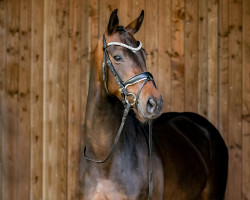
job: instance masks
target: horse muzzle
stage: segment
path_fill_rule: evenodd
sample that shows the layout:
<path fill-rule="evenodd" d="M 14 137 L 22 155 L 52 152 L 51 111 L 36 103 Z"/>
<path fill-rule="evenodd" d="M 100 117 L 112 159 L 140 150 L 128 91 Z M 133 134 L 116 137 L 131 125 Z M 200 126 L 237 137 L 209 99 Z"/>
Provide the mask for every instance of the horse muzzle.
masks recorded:
<path fill-rule="evenodd" d="M 159 117 L 162 111 L 163 105 L 163 103 L 162 96 L 161 96 L 157 99 L 152 96 L 150 96 L 147 101 L 146 106 L 146 110 L 147 118 L 151 119 Z"/>

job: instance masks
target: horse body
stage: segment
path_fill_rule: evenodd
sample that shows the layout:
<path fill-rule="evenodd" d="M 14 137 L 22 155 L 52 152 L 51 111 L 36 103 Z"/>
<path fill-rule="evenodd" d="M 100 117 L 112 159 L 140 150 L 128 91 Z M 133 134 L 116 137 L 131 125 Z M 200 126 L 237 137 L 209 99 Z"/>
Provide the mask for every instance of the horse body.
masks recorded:
<path fill-rule="evenodd" d="M 165 182 L 164 189 L 164 199 L 180 199 L 187 200 L 196 199 L 223 200 L 226 186 L 227 178 L 228 152 L 224 142 L 220 134 L 210 122 L 198 114 L 192 113 L 164 113 L 156 120 L 153 127 L 154 139 L 160 153 L 164 168 L 164 178 Z"/>
<path fill-rule="evenodd" d="M 82 199 L 97 200 L 108 199 L 112 200 L 125 199 L 133 200 L 134 199 L 147 199 L 148 185 L 148 148 L 147 129 L 136 119 L 133 111 L 131 111 L 128 116 L 119 143 L 111 157 L 106 163 L 98 164 L 82 159 L 81 170 L 82 191 L 83 197 Z M 118 129 L 122 118 L 123 106 L 119 100 L 111 97 L 106 96 L 106 93 L 98 83 L 96 86 L 96 74 L 93 70 L 90 83 L 91 94 L 88 97 L 88 103 L 86 119 L 85 141 L 88 141 L 87 148 L 87 154 L 98 160 L 104 158 L 108 153 Z M 162 199 L 163 193 L 163 175 L 162 164 L 157 152 L 153 152 L 154 156 L 153 161 L 155 170 L 154 179 L 157 184 L 157 187 L 154 191 L 157 198 L 155 199 Z"/>
<path fill-rule="evenodd" d="M 134 85 L 128 87 L 129 92 L 141 95 L 133 101 L 138 103 L 130 111 L 127 117 L 118 143 L 109 159 L 103 163 L 95 163 L 82 158 L 81 163 L 81 191 L 83 200 L 123 200 L 150 199 L 149 190 L 149 132 L 146 119 L 154 119 L 153 128 L 153 141 L 152 156 L 154 185 L 152 199 L 157 200 L 223 200 L 227 177 L 227 162 L 228 156 L 225 144 L 218 131 L 205 118 L 193 113 L 165 113 L 159 116 L 162 108 L 162 99 L 151 80 L 144 83 L 139 82 Z M 112 74 L 108 71 L 103 73 L 108 79 L 107 86 L 103 77 L 102 58 L 104 53 L 103 44 L 100 39 L 95 52 L 95 58 L 92 69 L 90 80 L 85 121 L 84 141 L 86 142 L 86 154 L 95 160 L 102 160 L 108 155 L 122 120 L 124 107 L 120 90 Z M 144 51 L 139 49 L 136 53 L 122 47 L 110 46 L 108 50 L 111 57 L 109 61 L 113 62 L 120 78 L 124 81 L 146 70 Z M 117 11 L 112 13 L 105 36 L 108 42 L 121 42 L 134 47 L 138 44 L 132 35 L 139 30 L 143 18 L 143 14 L 124 29 L 118 26 Z M 126 96 L 125 101 L 131 101 Z"/>

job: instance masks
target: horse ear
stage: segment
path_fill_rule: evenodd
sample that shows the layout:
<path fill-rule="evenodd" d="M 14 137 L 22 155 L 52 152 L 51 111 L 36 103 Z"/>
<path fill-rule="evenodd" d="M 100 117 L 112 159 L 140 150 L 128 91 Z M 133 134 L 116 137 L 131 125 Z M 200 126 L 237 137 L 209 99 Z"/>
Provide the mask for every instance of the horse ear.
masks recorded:
<path fill-rule="evenodd" d="M 111 13 L 108 25 L 107 30 L 108 35 L 111 35 L 114 31 L 118 25 L 119 24 L 119 20 L 117 15 L 118 9 L 116 9 Z"/>
<path fill-rule="evenodd" d="M 140 28 L 144 18 L 144 10 L 142 10 L 140 16 L 129 24 L 126 28 L 126 30 L 132 33 L 133 34 L 135 34 Z"/>

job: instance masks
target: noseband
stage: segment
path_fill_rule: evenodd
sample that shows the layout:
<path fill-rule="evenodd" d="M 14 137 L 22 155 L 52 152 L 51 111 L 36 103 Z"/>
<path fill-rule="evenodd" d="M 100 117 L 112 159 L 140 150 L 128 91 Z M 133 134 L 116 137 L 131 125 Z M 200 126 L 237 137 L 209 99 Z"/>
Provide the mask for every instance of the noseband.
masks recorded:
<path fill-rule="evenodd" d="M 107 64 L 109 68 L 114 76 L 117 83 L 120 88 L 121 95 L 122 97 L 122 101 L 124 105 L 125 108 L 128 103 L 129 103 L 126 97 L 131 96 L 135 97 L 134 98 L 133 102 L 130 104 L 131 106 L 135 105 L 137 107 L 139 96 L 141 91 L 143 87 L 146 83 L 148 81 L 152 81 L 156 87 L 152 74 L 149 72 L 143 72 L 132 77 L 127 80 L 128 81 L 123 82 L 116 71 L 110 59 L 107 49 L 108 47 L 113 45 L 117 46 L 121 46 L 130 50 L 134 53 L 135 53 L 140 50 L 142 46 L 140 41 L 139 46 L 135 48 L 127 45 L 123 43 L 115 42 L 106 43 L 105 35 L 103 35 L 103 65 L 102 63 L 103 71 L 103 79 L 105 87 L 107 93 L 111 96 L 108 90 L 108 88 L 106 78 L 106 68 L 105 70 L 106 64 L 106 58 L 107 60 Z M 128 86 L 134 85 L 140 81 L 144 81 L 139 89 L 137 94 L 129 93 L 127 89 Z"/>
<path fill-rule="evenodd" d="M 126 118 L 129 112 L 131 106 L 135 105 L 137 108 L 139 96 L 143 87 L 147 81 L 152 81 L 155 87 L 156 87 L 152 74 L 149 72 L 143 72 L 128 79 L 127 81 L 123 82 L 116 71 L 109 57 L 107 49 L 108 47 L 113 45 L 117 46 L 121 46 L 130 50 L 134 53 L 140 50 L 142 46 L 140 41 L 139 46 L 135 48 L 127 45 L 123 43 L 115 42 L 106 43 L 105 35 L 103 35 L 103 62 L 102 66 L 103 70 L 103 79 L 105 87 L 107 93 L 111 96 L 108 90 L 106 79 L 106 58 L 107 60 L 107 64 L 109 68 L 114 76 L 117 83 L 120 88 L 122 98 L 122 102 L 125 108 L 123 115 L 121 124 L 118 131 L 113 144 L 108 154 L 105 159 L 101 160 L 101 161 L 90 158 L 86 155 L 86 147 L 85 145 L 83 155 L 86 160 L 96 163 L 105 163 L 109 158 L 113 152 L 118 142 L 125 123 Z M 152 156 L 152 123 L 149 119 L 149 137 L 148 141 L 149 145 L 149 191 L 148 200 L 152 200 L 153 192 L 153 179 Z M 141 85 L 136 95 L 133 93 L 128 92 L 127 87 L 134 85 L 141 81 L 145 81 Z M 127 99 L 128 96 L 132 96 L 135 98 L 131 104 Z"/>

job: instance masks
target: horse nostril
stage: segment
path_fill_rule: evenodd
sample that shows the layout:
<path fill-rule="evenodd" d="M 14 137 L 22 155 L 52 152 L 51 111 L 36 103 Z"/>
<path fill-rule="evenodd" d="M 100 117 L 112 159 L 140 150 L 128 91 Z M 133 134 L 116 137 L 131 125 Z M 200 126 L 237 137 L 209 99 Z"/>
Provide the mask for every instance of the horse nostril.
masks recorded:
<path fill-rule="evenodd" d="M 154 113 L 157 106 L 157 104 L 154 98 L 150 97 L 152 98 L 149 98 L 147 103 L 147 107 L 146 107 L 148 112 L 152 114 Z"/>

